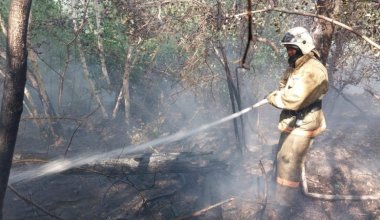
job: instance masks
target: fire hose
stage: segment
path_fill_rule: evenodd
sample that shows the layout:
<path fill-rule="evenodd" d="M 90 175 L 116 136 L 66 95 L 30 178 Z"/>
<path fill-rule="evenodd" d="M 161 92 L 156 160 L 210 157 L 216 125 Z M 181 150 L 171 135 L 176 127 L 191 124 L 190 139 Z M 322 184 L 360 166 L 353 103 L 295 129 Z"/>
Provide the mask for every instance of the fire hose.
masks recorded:
<path fill-rule="evenodd" d="M 328 200 L 378 200 L 380 199 L 380 195 L 379 193 L 371 195 L 340 195 L 334 194 L 336 195 L 322 194 L 309 192 L 308 189 L 306 174 L 305 169 L 305 165 L 306 164 L 302 163 L 301 171 L 302 185 L 303 191 L 306 196 L 319 199 Z"/>

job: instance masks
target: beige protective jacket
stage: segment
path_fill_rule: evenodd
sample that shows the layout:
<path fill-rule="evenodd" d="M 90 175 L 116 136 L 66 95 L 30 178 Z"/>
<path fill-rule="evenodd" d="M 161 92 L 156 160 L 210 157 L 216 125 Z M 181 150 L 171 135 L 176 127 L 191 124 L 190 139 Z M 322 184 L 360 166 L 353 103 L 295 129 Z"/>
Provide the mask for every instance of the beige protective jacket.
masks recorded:
<path fill-rule="evenodd" d="M 315 56 L 319 56 L 316 51 L 313 51 L 308 54 L 304 55 L 298 59 L 295 64 L 295 68 L 289 67 L 281 79 L 279 89 L 273 92 L 267 96 L 268 101 L 274 106 L 283 110 L 281 113 L 278 127 L 280 131 L 302 136 L 312 137 L 316 136 L 326 129 L 326 124 L 324 115 L 321 109 L 316 109 L 310 110 L 309 106 L 319 100 L 321 101 L 323 97 L 328 91 L 328 76 L 326 68 L 323 65 Z M 301 118 L 295 115 L 294 111 L 303 113 L 304 114 Z M 308 109 L 307 112 L 303 110 Z"/>

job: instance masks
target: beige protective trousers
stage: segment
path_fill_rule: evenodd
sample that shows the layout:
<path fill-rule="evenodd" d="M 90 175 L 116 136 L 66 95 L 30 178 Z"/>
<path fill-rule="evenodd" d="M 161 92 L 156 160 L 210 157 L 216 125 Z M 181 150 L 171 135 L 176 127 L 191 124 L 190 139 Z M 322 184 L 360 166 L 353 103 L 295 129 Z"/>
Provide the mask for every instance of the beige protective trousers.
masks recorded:
<path fill-rule="evenodd" d="M 313 138 L 309 137 L 301 136 L 290 134 L 286 132 L 282 132 L 280 138 L 279 143 L 277 147 L 277 159 L 275 164 L 276 172 L 276 180 L 278 184 L 289 187 L 299 187 L 301 180 L 301 166 L 304 161 L 307 152 L 312 143 Z"/>

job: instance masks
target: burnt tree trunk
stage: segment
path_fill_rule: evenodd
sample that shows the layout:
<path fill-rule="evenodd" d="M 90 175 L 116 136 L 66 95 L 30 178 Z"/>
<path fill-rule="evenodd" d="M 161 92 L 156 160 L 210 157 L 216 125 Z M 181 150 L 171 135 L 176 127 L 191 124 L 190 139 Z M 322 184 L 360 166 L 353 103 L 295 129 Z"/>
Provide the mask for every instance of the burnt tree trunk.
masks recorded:
<path fill-rule="evenodd" d="M 315 41 L 317 50 L 321 53 L 321 62 L 326 65 L 329 53 L 332 43 L 333 36 L 334 30 L 334 23 L 321 19 L 317 19 L 316 22 L 315 28 L 313 32 L 313 36 Z M 317 14 L 325 16 L 325 17 L 334 18 L 335 6 L 335 0 L 317 0 Z M 331 71 L 329 71 L 329 79 L 331 84 L 333 85 L 333 80 Z"/>
<path fill-rule="evenodd" d="M 334 32 L 334 23 L 321 19 L 316 19 L 314 29 L 312 33 L 316 45 L 316 49 L 320 52 L 321 56 L 321 61 L 326 67 L 327 62 L 327 58 L 328 58 L 332 43 Z M 317 14 L 330 18 L 334 18 L 334 14 L 338 13 L 339 7 L 338 7 L 340 3 L 340 0 L 317 0 Z M 334 88 L 333 70 L 329 68 L 328 71 L 328 76 L 329 80 L 330 88 Z M 329 94 L 331 94 L 331 91 L 325 99 L 325 103 L 335 103 L 335 98 Z M 335 105 L 331 105 L 327 110 L 327 112 L 331 113 Z M 334 59 L 330 61 L 334 62 Z"/>
<path fill-rule="evenodd" d="M 223 46 L 219 40 L 219 49 L 221 53 L 222 58 L 222 62 L 224 65 L 227 81 L 232 108 L 232 112 L 235 113 L 242 110 L 241 105 L 241 99 L 240 94 L 239 87 L 234 85 L 234 80 L 231 73 L 230 69 L 228 65 L 227 55 L 226 54 Z M 241 115 L 240 118 L 239 116 L 239 122 L 237 118 L 233 119 L 234 123 L 235 134 L 238 144 L 240 152 L 243 153 L 246 149 L 244 129 L 243 119 Z M 236 78 L 236 84 L 238 85 L 238 78 Z M 237 106 L 235 106 L 235 102 L 236 102 Z"/>
<path fill-rule="evenodd" d="M 215 50 L 217 57 L 219 53 L 219 59 L 225 70 L 227 81 L 232 110 L 233 114 L 237 112 L 236 110 L 235 101 L 237 105 L 238 111 L 242 110 L 241 107 L 241 99 L 240 94 L 239 87 L 236 88 L 232 76 L 228 63 L 227 56 L 224 50 L 224 48 L 220 40 L 215 43 L 217 43 L 217 47 L 214 47 L 214 52 Z M 240 118 L 240 126 L 237 118 L 233 119 L 234 129 L 236 139 L 237 143 L 240 153 L 243 153 L 244 150 L 246 150 L 244 125 L 242 115 Z M 217 0 L 217 28 L 219 32 L 221 30 L 222 14 L 221 2 Z M 238 78 L 236 78 L 237 84 L 238 86 Z"/>
<path fill-rule="evenodd" d="M 23 104 L 24 90 L 26 81 L 27 63 L 27 31 L 29 15 L 31 7 L 32 0 L 12 0 L 9 13 L 7 44 L 7 66 L 6 77 L 4 83 L 4 92 L 2 100 L 2 104 L 0 114 L 0 197 L 0 219 L 2 219 L 2 210 L 4 198 L 7 187 L 14 149 L 21 115 L 23 110 Z"/>

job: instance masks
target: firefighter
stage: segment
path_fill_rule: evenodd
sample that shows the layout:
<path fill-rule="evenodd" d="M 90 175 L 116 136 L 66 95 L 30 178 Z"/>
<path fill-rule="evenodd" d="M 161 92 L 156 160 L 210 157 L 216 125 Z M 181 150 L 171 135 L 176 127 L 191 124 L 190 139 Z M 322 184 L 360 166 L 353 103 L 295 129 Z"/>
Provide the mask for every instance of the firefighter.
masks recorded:
<path fill-rule="evenodd" d="M 271 92 L 266 98 L 270 104 L 277 108 L 282 109 L 280 116 L 278 127 L 281 133 L 278 145 L 276 151 L 276 159 L 274 163 L 275 175 L 277 184 L 276 191 L 276 198 L 281 203 L 288 203 L 283 205 L 292 205 L 296 198 L 300 193 L 301 173 L 301 166 L 304 161 L 305 155 L 314 138 L 326 129 L 326 125 L 324 115 L 322 111 L 322 99 L 328 90 L 328 76 L 326 68 L 320 61 L 320 55 L 316 50 L 311 36 L 305 28 L 301 27 L 296 27 L 289 30 L 282 39 L 281 44 L 286 47 L 289 66 L 280 81 L 278 90 Z"/>

